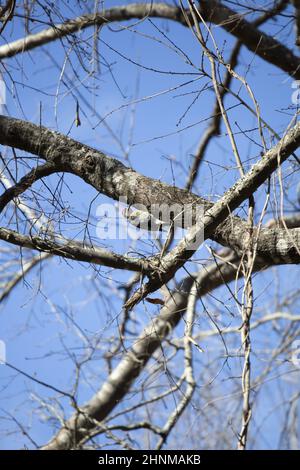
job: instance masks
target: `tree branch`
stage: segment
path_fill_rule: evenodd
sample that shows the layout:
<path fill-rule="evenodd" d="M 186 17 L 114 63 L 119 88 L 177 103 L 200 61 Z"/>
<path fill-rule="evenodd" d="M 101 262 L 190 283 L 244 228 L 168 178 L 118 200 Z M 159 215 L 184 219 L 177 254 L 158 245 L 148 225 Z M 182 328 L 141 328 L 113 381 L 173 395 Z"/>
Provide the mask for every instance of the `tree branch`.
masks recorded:
<path fill-rule="evenodd" d="M 4 59 L 35 48 L 94 25 L 101 26 L 110 22 L 125 21 L 132 19 L 143 19 L 149 17 L 157 17 L 176 21 L 187 27 L 182 10 L 178 7 L 169 5 L 165 3 L 151 3 L 145 4 L 136 3 L 108 9 L 100 13 L 86 15 L 55 25 L 50 28 L 10 43 L 0 47 L 0 59 Z M 247 48 L 265 60 L 286 72 L 297 79 L 300 79 L 300 58 L 294 55 L 292 51 L 275 39 L 261 31 L 254 25 L 244 19 L 242 15 L 237 13 L 216 0 L 201 0 L 199 9 L 205 21 L 209 21 L 224 28 L 228 32 L 241 40 Z M 188 9 L 185 14 L 189 15 Z"/>
<path fill-rule="evenodd" d="M 84 439 L 97 424 L 109 416 L 111 412 L 121 401 L 139 375 L 144 369 L 156 349 L 161 346 L 162 341 L 170 334 L 184 316 L 191 288 L 197 279 L 198 297 L 203 296 L 224 284 L 236 279 L 237 274 L 242 277 L 242 271 L 237 269 L 241 259 L 233 252 L 229 255 L 218 263 L 212 263 L 204 267 L 198 275 L 189 276 L 182 281 L 176 291 L 172 293 L 159 315 L 152 320 L 137 339 L 132 348 L 127 351 L 119 363 L 91 400 L 81 408 L 79 413 L 74 414 L 66 424 L 49 443 L 42 447 L 43 450 L 59 450 L 76 448 L 77 443 Z M 253 272 L 269 267 L 264 260 L 257 257 L 254 263 Z"/>
<path fill-rule="evenodd" d="M 145 259 L 132 258 L 117 254 L 101 248 L 100 247 L 88 246 L 76 241 L 62 238 L 53 240 L 43 238 L 36 236 L 26 236 L 12 230 L 0 227 L 0 239 L 15 245 L 62 257 L 73 260 L 91 263 L 96 265 L 100 265 L 117 269 L 123 269 L 140 272 L 146 274 L 152 271 L 154 268 L 151 263 L 151 258 Z"/>
<path fill-rule="evenodd" d="M 24 121 L 0 115 L 0 144 L 7 145 L 21 149 L 39 156 L 63 171 L 75 174 L 103 194 L 116 200 L 124 197 L 130 206 L 137 206 L 142 205 L 151 213 L 153 207 L 162 206 L 175 207 L 177 213 L 176 224 L 182 226 L 182 221 L 181 213 L 188 207 L 202 206 L 205 211 L 214 207 L 212 203 L 186 190 L 172 186 L 142 175 L 115 159 L 107 156 L 103 153 L 63 135 L 43 127 Z M 222 210 L 227 214 L 236 207 L 259 187 L 277 167 L 280 153 L 280 164 L 297 148 L 300 142 L 300 124 L 297 124 L 284 138 L 253 166 L 250 172 L 246 176 L 248 180 L 243 180 L 243 190 L 240 182 L 233 188 L 235 195 L 239 194 L 234 205 L 228 201 L 233 194 L 227 194 L 226 199 L 227 207 L 223 206 Z M 276 259 L 276 263 L 299 263 L 300 259 L 299 250 L 300 229 L 294 229 L 287 232 L 284 228 L 258 229 L 253 227 L 253 236 L 257 238 L 257 254 L 272 263 L 272 259 Z M 219 219 L 215 219 L 209 236 L 217 242 L 240 252 L 244 252 L 248 245 L 250 236 L 248 224 L 239 218 L 231 216 L 218 226 Z M 166 219 L 162 213 L 161 221 L 170 222 L 169 213 Z"/>
<path fill-rule="evenodd" d="M 50 175 L 54 173 L 59 171 L 59 167 L 50 162 L 48 162 L 43 165 L 38 166 L 32 169 L 28 174 L 21 178 L 19 182 L 12 186 L 7 189 L 0 197 L 0 214 L 7 204 L 15 198 L 17 197 L 27 190 L 33 183 L 42 178 Z"/>

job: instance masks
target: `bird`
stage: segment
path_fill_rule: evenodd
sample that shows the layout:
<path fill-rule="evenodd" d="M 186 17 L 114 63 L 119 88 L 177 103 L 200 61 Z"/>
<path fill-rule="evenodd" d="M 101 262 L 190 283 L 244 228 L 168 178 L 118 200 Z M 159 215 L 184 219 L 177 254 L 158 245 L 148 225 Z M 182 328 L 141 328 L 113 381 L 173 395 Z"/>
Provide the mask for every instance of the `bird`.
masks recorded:
<path fill-rule="evenodd" d="M 123 215 L 128 221 L 132 225 L 138 228 L 150 231 L 158 232 L 156 231 L 162 231 L 164 227 L 169 225 L 167 223 L 155 218 L 152 214 L 146 211 L 137 210 L 133 210 L 133 211 L 129 208 L 125 208 L 123 211 Z"/>

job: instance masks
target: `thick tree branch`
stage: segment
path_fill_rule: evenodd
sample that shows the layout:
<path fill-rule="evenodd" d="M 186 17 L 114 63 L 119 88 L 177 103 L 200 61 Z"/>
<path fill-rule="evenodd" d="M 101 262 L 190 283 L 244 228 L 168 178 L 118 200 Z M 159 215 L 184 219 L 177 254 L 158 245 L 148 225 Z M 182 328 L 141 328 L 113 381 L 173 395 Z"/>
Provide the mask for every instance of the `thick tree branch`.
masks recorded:
<path fill-rule="evenodd" d="M 56 132 L 28 122 L 0 115 L 0 144 L 18 148 L 39 156 L 63 171 L 73 173 L 105 195 L 114 199 L 126 198 L 128 204 L 134 206 L 141 204 L 151 212 L 154 205 L 176 207 L 178 213 L 184 211 L 186 206 L 201 206 L 206 210 L 212 208 L 213 204 L 202 198 L 186 190 L 171 186 L 154 179 L 145 177 L 113 158 L 107 156 L 103 153 Z M 248 174 L 250 178 L 241 191 L 238 183 L 234 190 L 240 192 L 236 202 L 237 205 L 256 190 L 277 167 L 278 163 L 277 159 L 279 154 L 281 164 L 298 147 L 300 140 L 300 124 L 297 124 L 287 135 L 256 164 Z M 282 263 L 299 263 L 299 229 L 290 230 L 288 235 L 286 230 L 275 228 L 258 230 L 254 227 L 253 236 L 257 238 L 257 253 L 271 264 L 273 258 Z M 230 216 L 216 228 L 217 220 L 215 218 L 214 227 L 209 236 L 217 242 L 240 252 L 244 252 L 248 245 L 250 235 L 248 226 L 246 222 L 237 217 Z M 228 213 L 234 206 L 226 200 L 227 208 L 223 207 L 224 211 Z M 179 226 L 182 218 L 177 218 Z M 165 221 L 170 222 L 169 217 Z"/>
<path fill-rule="evenodd" d="M 292 51 L 278 41 L 273 37 L 266 34 L 261 31 L 253 24 L 244 19 L 242 15 L 227 7 L 217 0 L 201 0 L 199 3 L 199 10 L 204 19 L 222 27 L 228 32 L 237 38 L 250 50 L 261 57 L 261 58 L 278 67 L 289 74 L 295 77 L 300 77 L 300 58 L 294 55 Z"/>
<path fill-rule="evenodd" d="M 300 144 L 300 121 L 271 149 L 256 163 L 252 167 L 249 172 L 243 175 L 211 208 L 207 209 L 201 220 L 197 220 L 195 225 L 189 230 L 187 234 L 172 251 L 166 254 L 161 261 L 162 271 L 152 276 L 150 280 L 139 288 L 125 304 L 126 309 L 131 309 L 146 296 L 155 291 L 168 282 L 193 254 L 198 248 L 203 240 L 213 237 L 214 231 L 227 217 L 234 210 L 246 199 L 250 197 L 261 185 L 288 157 Z M 292 240 L 296 251 L 300 254 L 300 231 L 297 232 L 297 240 Z M 252 243 L 256 246 L 256 239 L 253 231 L 253 227 L 249 228 L 249 236 L 251 236 Z M 247 242 L 250 243 L 250 237 Z"/>
<path fill-rule="evenodd" d="M 38 236 L 26 236 L 12 230 L 0 227 L 0 239 L 20 247 L 32 249 L 42 252 L 63 257 L 67 259 L 91 263 L 96 265 L 100 265 L 117 269 L 123 269 L 140 272 L 146 274 L 150 272 L 155 268 L 154 259 L 152 267 L 151 259 L 141 259 L 120 255 L 98 247 L 84 245 L 84 244 L 77 241 L 61 238 L 53 240 L 49 239 L 45 239 Z"/>
<path fill-rule="evenodd" d="M 16 4 L 16 0 L 7 0 L 6 4 L 2 7 L 0 7 L 0 21 L 2 22 L 2 26 L 0 28 L 0 34 L 2 34 L 9 20 L 10 21 L 12 19 L 14 12 L 14 11 Z"/>
<path fill-rule="evenodd" d="M 19 182 L 12 186 L 7 189 L 0 197 L 0 214 L 7 204 L 27 190 L 35 182 L 42 178 L 50 175 L 54 173 L 59 171 L 59 167 L 50 162 L 47 162 L 43 165 L 38 166 L 31 170 L 28 174 L 21 178 Z"/>
<path fill-rule="evenodd" d="M 59 450 L 76 448 L 77 444 L 88 435 L 98 424 L 109 416 L 111 412 L 121 401 L 135 380 L 144 369 L 156 349 L 161 346 L 162 341 L 168 336 L 177 325 L 185 313 L 191 288 L 196 278 L 198 283 L 198 297 L 203 296 L 224 284 L 236 279 L 237 273 L 239 277 L 243 274 L 238 268 L 240 259 L 236 254 L 232 253 L 222 261 L 205 266 L 197 276 L 189 276 L 182 281 L 175 292 L 169 298 L 159 315 L 150 322 L 136 341 L 133 346 L 125 355 L 92 399 L 80 409 L 80 413 L 75 414 L 49 443 L 41 449 L 46 450 Z M 269 267 L 264 260 L 257 257 L 254 264 L 254 272 Z"/>
<path fill-rule="evenodd" d="M 156 17 L 176 21 L 187 27 L 181 8 L 163 3 L 150 3 L 146 4 L 136 3 L 108 9 L 101 13 L 86 15 L 56 25 L 50 28 L 0 47 L 0 59 L 8 58 L 71 34 L 94 25 L 101 26 L 110 22 L 125 21 L 132 19 L 142 19 L 148 17 Z M 202 0 L 199 7 L 201 14 L 205 21 L 209 21 L 224 28 L 228 32 L 241 40 L 247 48 L 265 60 L 298 79 L 300 78 L 300 58 L 294 55 L 292 51 L 279 42 L 275 38 L 264 33 L 233 10 L 215 0 Z M 188 9 L 185 14 L 189 15 Z"/>
<path fill-rule="evenodd" d="M 296 28 L 296 40 L 295 42 L 297 46 L 300 46 L 300 0 L 292 0 L 295 10 L 296 22 L 295 20 Z"/>

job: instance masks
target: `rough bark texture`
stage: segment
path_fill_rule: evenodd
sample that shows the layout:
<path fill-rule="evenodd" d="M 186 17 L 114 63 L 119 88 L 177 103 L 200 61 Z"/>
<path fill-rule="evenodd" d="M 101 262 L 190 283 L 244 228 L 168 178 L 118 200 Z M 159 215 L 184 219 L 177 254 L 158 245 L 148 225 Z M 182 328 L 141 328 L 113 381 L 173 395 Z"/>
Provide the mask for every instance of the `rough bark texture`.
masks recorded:
<path fill-rule="evenodd" d="M 0 198 L 0 212 L 14 199 L 18 197 L 40 179 L 57 172 L 68 172 L 78 177 L 101 193 L 115 200 L 125 198 L 130 207 L 142 205 L 156 217 L 152 207 L 156 205 L 177 206 L 177 215 L 186 210 L 186 206 L 201 206 L 204 210 L 203 221 L 194 218 L 191 225 L 195 224 L 188 236 L 192 237 L 204 222 L 206 229 L 205 236 L 231 249 L 229 259 L 208 265 L 197 275 L 198 293 L 200 297 L 222 285 L 246 274 L 240 266 L 250 245 L 253 247 L 253 266 L 250 273 L 281 264 L 296 264 L 300 262 L 300 233 L 299 222 L 295 218 L 286 225 L 271 225 L 267 227 L 251 227 L 243 220 L 231 214 L 239 205 L 253 194 L 300 145 L 300 123 L 296 125 L 270 150 L 214 204 L 189 191 L 166 184 L 138 173 L 117 160 L 97 150 L 44 127 L 0 115 L 0 143 L 35 155 L 46 163 L 33 169 L 18 182 L 4 192 Z M 146 366 L 156 350 L 180 321 L 185 312 L 191 288 L 196 278 L 192 275 L 182 281 L 177 291 L 170 296 L 158 316 L 153 319 L 136 340 L 131 349 L 125 351 L 123 357 L 96 394 L 69 419 L 58 433 L 43 449 L 52 450 L 75 449 L 103 424 L 113 410 L 121 402 L 136 379 Z M 15 245 L 70 259 L 139 272 L 148 276 L 149 280 L 129 300 L 133 299 L 131 306 L 173 278 L 176 272 L 191 256 L 184 239 L 172 250 L 163 255 L 146 259 L 136 259 L 106 251 L 98 247 L 88 246 L 62 238 L 44 239 L 38 236 L 28 236 L 0 227 L 0 239 Z M 172 5 L 151 2 L 147 4 L 131 4 L 105 10 L 103 14 L 97 13 L 73 19 L 0 47 L 0 59 L 8 58 L 70 35 L 94 25 L 102 26 L 112 22 L 143 19 L 148 16 L 173 20 L 187 27 L 186 17 L 192 19 L 189 12 Z M 250 23 L 243 16 L 216 0 L 201 0 L 198 7 L 204 21 L 220 26 L 239 40 L 239 46 L 244 45 L 256 55 L 294 77 L 300 79 L 300 58 L 273 37 L 269 36 L 258 29 L 259 21 Z M 299 32 L 299 17 L 300 1 L 293 0 L 297 18 L 296 24 Z M 220 122 L 211 132 L 215 135 L 219 132 Z M 177 217 L 175 223 L 181 226 L 183 218 Z M 210 137 L 208 133 L 203 145 L 207 145 Z M 223 87 L 224 96 L 230 83 Z M 170 222 L 162 213 L 162 221 Z M 38 261 L 37 257 L 31 263 L 31 267 Z M 237 64 L 233 61 L 231 69 Z"/>
<path fill-rule="evenodd" d="M 186 190 L 171 186 L 154 179 L 143 176 L 119 161 L 106 155 L 101 152 L 51 130 L 21 120 L 0 116 L 0 143 L 21 149 L 37 155 L 53 165 L 57 165 L 57 171 L 66 171 L 76 175 L 105 195 L 117 200 L 121 197 L 126 198 L 129 205 L 135 206 L 141 204 L 151 211 L 151 205 L 171 205 L 178 204 L 177 210 L 180 211 L 189 204 L 202 206 L 205 210 L 212 208 L 213 204 L 201 197 Z M 255 191 L 277 167 L 279 153 L 281 164 L 298 147 L 300 140 L 300 124 L 297 124 L 290 132 L 253 167 L 247 175 L 248 179 L 241 183 L 242 179 L 232 188 L 227 196 L 238 195 L 234 207 Z M 287 234 L 284 228 L 260 229 L 257 244 L 257 253 L 268 260 L 275 258 L 276 262 L 299 263 L 300 258 L 299 251 L 300 229 L 293 229 Z M 243 252 L 248 246 L 250 234 L 248 226 L 246 222 L 237 217 L 231 216 L 208 234 L 212 239 L 221 244 Z M 223 209 L 226 213 L 233 208 L 230 202 L 227 198 Z M 258 230 L 254 229 L 254 237 Z M 218 219 L 214 225 L 218 225 Z"/>
<path fill-rule="evenodd" d="M 72 240 L 67 240 L 62 238 L 53 240 L 49 239 L 44 239 L 38 236 L 26 236 L 12 230 L 0 227 L 0 239 L 20 247 L 27 248 L 43 252 L 73 260 L 85 262 L 117 269 L 125 269 L 131 271 L 136 271 L 147 274 L 154 268 L 151 265 L 151 259 L 146 260 L 130 257 L 123 256 L 101 248 L 83 244 Z"/>

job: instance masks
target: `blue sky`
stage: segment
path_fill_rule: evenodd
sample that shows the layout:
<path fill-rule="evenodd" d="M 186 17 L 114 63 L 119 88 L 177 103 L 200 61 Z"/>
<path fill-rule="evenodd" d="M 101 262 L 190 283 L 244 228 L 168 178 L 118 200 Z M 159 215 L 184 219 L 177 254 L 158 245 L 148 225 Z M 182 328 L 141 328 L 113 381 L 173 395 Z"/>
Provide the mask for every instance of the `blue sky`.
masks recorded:
<path fill-rule="evenodd" d="M 39 123 L 41 109 L 43 124 L 116 157 L 146 175 L 184 188 L 189 163 L 206 126 L 214 103 L 214 96 L 211 90 L 204 91 L 189 109 L 195 97 L 208 80 L 197 75 L 197 69 L 187 65 L 179 55 L 170 49 L 171 44 L 157 29 L 163 31 L 197 66 L 201 58 L 199 46 L 188 30 L 176 24 L 157 20 L 139 23 L 128 29 L 135 21 L 103 28 L 100 35 L 99 50 L 101 61 L 100 70 L 93 75 L 93 63 L 83 56 L 84 70 L 68 40 L 63 40 L 64 48 L 58 41 L 5 61 L 0 68 L 7 87 L 7 114 Z M 62 390 L 71 390 L 74 374 L 73 354 L 81 358 L 86 335 L 93 344 L 116 334 L 121 312 L 121 301 L 112 297 L 111 289 L 115 289 L 132 274 L 102 268 L 98 271 L 84 264 L 54 258 L 34 269 L 1 306 L 1 339 L 5 341 L 7 349 L 7 361 L 27 373 Z M 8 412 L 26 424 L 32 423 L 31 435 L 38 444 L 44 444 L 54 433 L 48 422 L 40 421 L 39 396 L 45 400 L 54 393 L 1 364 L 0 369 L 1 410 L 0 433 L 0 449 L 32 446 L 23 436 L 6 434 L 8 424 L 3 417 Z M 251 86 L 260 105 L 262 117 L 279 133 L 283 132 L 293 115 L 285 110 L 291 105 L 292 79 L 243 48 L 237 71 L 244 75 L 249 62 L 252 66 L 247 75 L 247 82 Z M 61 230 L 66 236 L 83 239 L 87 211 L 90 206 L 89 233 L 95 241 L 96 205 L 109 200 L 73 176 L 65 175 L 61 198 L 69 210 L 61 216 Z M 197 194 L 215 200 L 238 179 L 238 171 L 223 127 L 221 136 L 210 145 L 194 189 Z M 255 276 L 256 308 L 260 315 L 260 305 L 267 303 L 272 312 L 276 287 L 281 293 L 297 284 L 297 266 L 285 266 L 276 276 L 273 271 Z M 236 138 L 243 161 L 251 162 L 259 156 L 261 149 L 257 144 L 257 120 L 238 105 L 228 112 L 234 132 L 253 129 L 252 133 L 238 134 Z M 95 360 L 84 368 L 83 382 L 79 389 L 78 402 L 82 403 L 89 399 L 105 377 L 99 358 L 101 351 L 95 353 Z M 281 389 L 265 387 L 257 416 L 264 416 L 293 385 L 284 382 Z M 272 414 L 265 421 L 256 443 L 259 448 L 277 446 L 276 417 Z M 238 313 L 227 291 L 218 289 L 215 294 L 224 300 L 234 317 L 230 316 L 223 305 L 212 302 L 212 310 L 220 313 L 224 324 L 239 323 Z M 262 335 L 269 334 L 272 341 L 276 341 L 276 334 L 269 325 L 264 332 L 254 332 L 254 367 L 263 368 L 264 358 L 259 353 Z M 50 189 L 55 190 L 59 177 L 51 176 L 46 185 L 38 183 L 34 186 L 35 194 L 49 199 L 44 205 L 51 215 Z M 214 36 L 227 59 L 235 41 L 220 28 L 213 28 Z M 293 201 L 299 175 L 289 160 L 284 166 L 284 175 L 288 180 L 288 193 Z M 25 36 L 21 18 L 15 18 L 4 33 L 8 41 Z M 106 116 L 105 122 L 119 135 L 124 149 L 131 145 L 129 160 L 124 159 L 124 152 L 99 120 L 99 115 Z M 138 307 L 139 321 L 146 324 L 159 310 L 150 305 Z M 129 241 L 110 240 L 104 245 L 122 253 L 130 248 Z M 77 39 L 92 43 L 93 28 L 77 34 Z M 280 38 L 293 47 L 294 32 L 291 26 Z M 217 387 L 225 386 L 232 372 L 225 367 Z M 151 243 L 142 243 L 134 248 L 148 254 L 154 250 Z M 81 127 L 73 126 L 77 98 L 79 103 Z M 201 260 L 208 256 L 207 248 L 202 247 L 195 256 Z M 257 208 L 264 202 L 264 188 L 257 193 Z M 267 27 L 273 35 L 282 28 L 280 22 Z M 66 16 L 81 14 L 74 0 L 74 12 L 63 11 Z M 62 399 L 67 417 L 72 411 L 67 399 Z M 226 106 L 236 105 L 236 99 L 226 97 Z M 124 3 L 120 1 L 105 2 L 107 7 Z M 240 96 L 251 104 L 246 92 L 242 90 Z M 31 194 L 28 203 L 35 207 L 36 203 Z M 232 368 L 238 367 L 238 360 L 232 358 Z M 236 92 L 240 90 L 240 83 L 236 82 L 233 87 Z M 216 339 L 217 348 L 222 351 L 221 340 Z M 16 82 L 13 88 L 8 70 Z M 189 263 L 189 269 L 194 270 L 197 264 Z M 208 380 L 209 371 L 205 379 L 199 373 L 199 380 Z M 149 69 L 137 67 L 135 63 L 142 64 Z M 13 218 L 9 228 L 16 228 Z M 26 170 L 21 165 L 19 176 Z M 31 32 L 41 28 L 38 24 Z M 59 67 L 53 65 L 52 56 Z M 238 214 L 246 216 L 240 208 Z M 265 138 L 270 145 L 268 132 Z M 10 151 L 0 148 L 3 154 Z M 271 203 L 276 198 L 272 192 Z M 253 429 L 261 423 L 254 422 Z M 154 36 L 165 44 L 155 41 Z M 74 224 L 73 214 L 78 217 Z M 207 328 L 209 322 L 203 318 Z M 132 106 L 124 106 L 135 101 Z"/>

